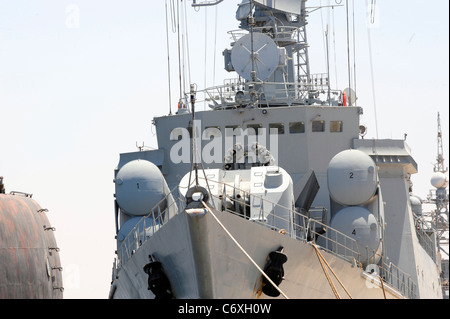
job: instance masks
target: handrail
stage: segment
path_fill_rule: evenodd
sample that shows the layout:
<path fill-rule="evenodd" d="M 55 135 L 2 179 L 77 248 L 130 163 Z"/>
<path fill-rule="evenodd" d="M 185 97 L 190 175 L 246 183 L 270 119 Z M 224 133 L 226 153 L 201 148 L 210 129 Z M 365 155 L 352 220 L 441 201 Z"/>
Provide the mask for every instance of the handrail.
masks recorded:
<path fill-rule="evenodd" d="M 411 299 L 415 299 L 417 295 L 416 296 L 417 287 L 410 275 L 404 272 L 393 263 L 386 264 L 383 260 L 382 265 L 379 269 L 380 269 L 380 275 L 384 281 L 394 288 L 401 292 L 404 295 Z"/>
<path fill-rule="evenodd" d="M 178 189 L 178 186 L 171 191 L 160 201 L 153 207 L 149 214 L 142 217 L 124 239 L 117 251 L 118 258 L 117 263 L 117 268 L 120 268 L 121 264 L 125 263 L 138 248 L 152 235 L 173 217 L 184 210 L 184 207 L 179 210 L 174 199 L 162 212 L 160 209 L 161 205 L 170 201 L 169 199 L 173 196 L 174 191 Z M 151 219 L 150 225 L 146 224 L 147 219 Z M 175 213 L 171 216 L 172 211 Z"/>
<path fill-rule="evenodd" d="M 276 41 L 287 40 L 291 40 L 296 42 L 296 39 L 292 36 L 300 27 L 292 26 L 279 25 L 275 26 L 271 26 L 273 33 L 273 39 L 276 43 Z M 250 34 L 240 29 L 228 31 L 228 35 L 231 35 L 232 40 L 236 42 L 244 36 Z M 254 32 L 266 34 L 267 27 L 254 27 L 253 30 Z"/>
<path fill-rule="evenodd" d="M 436 253 L 435 248 L 434 250 L 435 245 L 433 241 L 426 232 L 425 230 L 427 225 L 427 223 L 422 220 L 418 219 L 415 219 L 415 226 L 417 237 L 419 241 L 419 242 L 423 248 L 432 259 L 436 262 Z M 430 228 L 430 229 L 434 231 L 434 229 Z"/>
<path fill-rule="evenodd" d="M 252 221 L 266 226 L 278 232 L 285 231 L 287 235 L 301 241 L 318 243 L 322 248 L 331 253 L 336 254 L 335 251 L 339 251 L 338 256 L 351 260 L 355 259 L 359 261 L 361 255 L 358 249 L 358 245 L 354 239 L 340 232 L 313 218 L 309 217 L 289 208 L 273 202 L 260 196 L 251 194 L 233 186 L 245 198 L 250 196 L 257 198 L 261 201 L 260 210 L 260 217 L 265 211 L 264 207 L 273 207 L 267 218 L 252 219 Z M 292 221 L 274 214 L 275 207 L 285 210 L 288 210 L 293 217 Z M 275 219 L 289 225 L 292 222 L 292 229 L 281 229 L 275 226 Z M 234 211 L 227 209 L 226 205 L 222 205 L 224 210 L 250 220 L 250 216 Z M 230 200 L 244 206 L 244 211 L 252 206 L 251 205 L 239 200 L 227 197 Z M 223 201 L 226 199 L 213 195 L 211 196 Z M 233 187 L 230 184 L 221 183 L 228 186 Z M 324 233 L 316 230 L 323 229 Z M 271 219 L 272 223 L 268 223 Z"/>
<path fill-rule="evenodd" d="M 265 81 L 247 82 L 247 84 L 252 83 L 257 86 L 254 87 L 257 94 L 264 96 L 262 103 L 282 102 L 299 103 L 303 102 L 305 92 L 319 92 L 327 88 L 329 79 L 323 74 L 312 74 L 308 81 L 292 82 L 275 82 Z M 206 88 L 202 90 L 198 90 L 197 93 L 205 93 L 204 101 L 210 101 L 220 106 L 241 104 L 250 102 L 250 91 L 245 89 L 245 85 L 241 80 L 237 79 L 227 79 L 224 84 Z M 235 96 L 238 91 L 244 92 L 244 100 L 239 102 L 235 102 Z M 341 90 L 332 89 L 330 93 L 340 96 Z M 266 91 L 270 87 L 270 94 Z M 198 100 L 198 102 L 203 102 L 203 100 Z"/>

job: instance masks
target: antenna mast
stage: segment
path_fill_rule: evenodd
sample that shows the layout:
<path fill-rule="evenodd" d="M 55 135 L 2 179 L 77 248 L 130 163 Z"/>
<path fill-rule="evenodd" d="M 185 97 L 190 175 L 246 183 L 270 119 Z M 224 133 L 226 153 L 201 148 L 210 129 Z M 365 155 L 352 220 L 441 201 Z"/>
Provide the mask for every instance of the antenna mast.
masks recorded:
<path fill-rule="evenodd" d="M 448 237 L 449 223 L 449 213 L 448 206 L 449 202 L 448 191 L 448 178 L 444 177 L 440 182 L 440 184 L 433 184 L 436 188 L 435 192 L 430 191 L 429 200 L 436 205 L 433 218 L 435 222 L 435 226 L 437 238 L 436 244 L 437 244 L 438 251 L 445 253 L 448 257 L 448 250 L 449 241 Z M 438 125 L 437 144 L 437 163 L 433 165 L 435 174 L 445 174 L 448 170 L 448 168 L 444 166 L 444 162 L 442 137 L 442 133 L 440 121 L 440 115 L 438 111 L 437 127 Z M 442 246 L 446 246 L 447 249 L 442 249 Z"/>
<path fill-rule="evenodd" d="M 438 127 L 437 142 L 437 159 L 436 157 L 437 162 L 434 167 L 434 171 L 437 172 L 446 173 L 448 170 L 448 168 L 444 166 L 444 154 L 443 150 L 442 133 L 440 119 L 440 115 L 438 111 L 438 116 L 437 123 Z"/>

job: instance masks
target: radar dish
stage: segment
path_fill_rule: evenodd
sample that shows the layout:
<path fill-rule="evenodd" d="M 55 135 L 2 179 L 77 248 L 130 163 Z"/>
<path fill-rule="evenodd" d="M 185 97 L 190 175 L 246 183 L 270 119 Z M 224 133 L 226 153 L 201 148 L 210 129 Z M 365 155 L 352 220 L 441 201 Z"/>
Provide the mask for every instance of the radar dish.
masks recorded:
<path fill-rule="evenodd" d="M 279 61 L 279 53 L 278 48 L 274 41 L 269 36 L 259 33 L 253 33 L 253 55 L 252 52 L 252 36 L 248 34 L 239 39 L 234 46 L 232 50 L 231 57 L 233 67 L 239 75 L 247 80 L 252 80 L 251 73 L 253 65 L 252 58 L 254 61 L 254 67 L 257 79 L 264 81 L 274 72 L 278 65 Z"/>
<path fill-rule="evenodd" d="M 357 99 L 356 93 L 353 89 L 349 88 L 345 88 L 347 89 L 344 89 L 344 93 L 345 93 L 347 97 L 348 105 L 354 105 Z"/>

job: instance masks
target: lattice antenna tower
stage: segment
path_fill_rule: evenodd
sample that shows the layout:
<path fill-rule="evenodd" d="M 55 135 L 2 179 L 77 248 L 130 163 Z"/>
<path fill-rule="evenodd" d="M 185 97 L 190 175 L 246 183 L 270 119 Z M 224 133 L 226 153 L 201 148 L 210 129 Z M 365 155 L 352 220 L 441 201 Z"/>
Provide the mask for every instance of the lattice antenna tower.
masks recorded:
<path fill-rule="evenodd" d="M 445 167 L 444 162 L 444 153 L 443 148 L 442 133 L 440 119 L 440 115 L 438 111 L 437 125 L 438 129 L 436 130 L 438 131 L 437 136 L 437 156 L 436 160 L 437 160 L 436 164 L 434 164 L 434 171 L 437 172 L 445 173 L 448 171 L 448 167 Z"/>

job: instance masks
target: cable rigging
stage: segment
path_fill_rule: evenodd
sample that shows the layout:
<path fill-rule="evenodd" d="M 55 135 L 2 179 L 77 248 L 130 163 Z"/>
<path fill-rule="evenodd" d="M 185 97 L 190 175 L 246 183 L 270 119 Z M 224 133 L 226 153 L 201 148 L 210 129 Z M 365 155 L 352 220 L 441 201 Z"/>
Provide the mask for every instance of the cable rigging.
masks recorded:
<path fill-rule="evenodd" d="M 375 127 L 376 131 L 376 137 L 378 140 L 378 124 L 377 117 L 376 96 L 375 90 L 374 73 L 373 64 L 372 49 L 372 45 L 370 29 L 370 25 L 367 25 L 368 44 L 369 52 L 370 67 L 371 73 L 371 79 L 373 100 L 374 110 Z M 373 24 L 375 20 L 374 21 L 375 13 L 375 0 L 371 0 L 371 5 L 370 20 L 371 24 Z"/>
<path fill-rule="evenodd" d="M 177 29 L 178 53 L 178 59 L 179 79 L 179 99 L 180 103 L 183 97 L 183 90 L 182 85 L 183 87 L 182 75 L 181 50 L 180 37 L 181 35 L 179 22 L 180 18 L 180 16 L 179 1 L 177 1 L 177 13 L 176 17 Z"/>
<path fill-rule="evenodd" d="M 171 98 L 171 81 L 170 72 L 171 74 L 170 65 L 170 57 L 169 42 L 169 38 L 168 33 L 169 35 L 168 28 L 168 13 L 167 0 L 166 0 L 165 4 L 166 16 L 166 47 L 167 51 L 168 67 L 168 77 L 169 103 L 169 115 L 172 115 L 171 106 L 172 105 Z"/>
<path fill-rule="evenodd" d="M 354 91 L 357 92 L 357 87 L 356 65 L 356 49 L 355 24 L 355 9 L 354 0 L 352 0 L 352 11 L 353 35 L 353 52 L 354 76 L 353 81 L 354 79 Z"/>
<path fill-rule="evenodd" d="M 348 0 L 346 0 L 346 21 L 347 29 L 346 27 L 347 33 L 347 56 L 348 78 L 348 82 L 349 92 L 351 89 L 351 75 L 350 64 L 351 66 L 350 59 L 350 38 L 349 31 L 350 33 L 349 26 L 349 9 Z M 352 106 L 352 101 L 349 97 L 349 105 Z"/>

